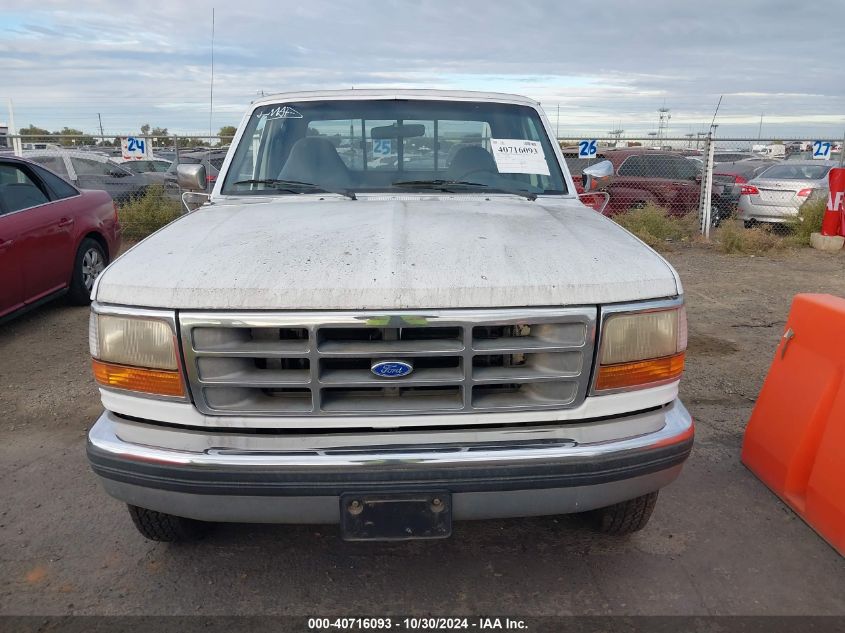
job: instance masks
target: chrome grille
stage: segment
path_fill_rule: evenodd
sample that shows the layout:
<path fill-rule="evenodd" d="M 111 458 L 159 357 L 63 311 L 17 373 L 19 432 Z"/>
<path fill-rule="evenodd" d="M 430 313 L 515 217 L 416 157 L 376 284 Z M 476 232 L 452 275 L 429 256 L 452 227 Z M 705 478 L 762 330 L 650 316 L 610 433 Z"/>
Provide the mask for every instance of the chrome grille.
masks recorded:
<path fill-rule="evenodd" d="M 568 308 L 564 309 L 479 310 L 372 313 L 179 313 L 182 344 L 193 400 L 200 411 L 214 415 L 329 416 L 446 413 L 567 408 L 579 405 L 586 394 L 593 354 L 596 308 Z M 383 378 L 370 371 L 373 361 L 400 360 L 414 365 L 413 373 L 400 378 Z"/>

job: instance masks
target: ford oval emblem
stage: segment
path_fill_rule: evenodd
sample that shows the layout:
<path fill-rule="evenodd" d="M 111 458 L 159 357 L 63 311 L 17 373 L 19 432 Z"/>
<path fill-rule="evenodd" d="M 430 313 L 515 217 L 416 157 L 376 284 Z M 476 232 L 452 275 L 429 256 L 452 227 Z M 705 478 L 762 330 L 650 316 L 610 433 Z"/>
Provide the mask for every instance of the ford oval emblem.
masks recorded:
<path fill-rule="evenodd" d="M 413 372 L 413 365 L 405 361 L 389 360 L 375 362 L 371 366 L 371 370 L 373 374 L 382 378 L 400 378 L 408 375 Z"/>

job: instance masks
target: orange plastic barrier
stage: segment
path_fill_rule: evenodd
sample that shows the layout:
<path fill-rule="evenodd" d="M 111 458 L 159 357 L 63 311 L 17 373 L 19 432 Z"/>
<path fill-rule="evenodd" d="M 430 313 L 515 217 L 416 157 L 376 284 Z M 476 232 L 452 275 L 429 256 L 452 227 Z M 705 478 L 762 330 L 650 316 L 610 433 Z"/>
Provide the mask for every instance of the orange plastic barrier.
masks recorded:
<path fill-rule="evenodd" d="M 742 452 L 742 462 L 839 552 L 845 557 L 845 299 L 829 295 L 801 294 L 794 298 L 784 333 L 746 429 Z"/>

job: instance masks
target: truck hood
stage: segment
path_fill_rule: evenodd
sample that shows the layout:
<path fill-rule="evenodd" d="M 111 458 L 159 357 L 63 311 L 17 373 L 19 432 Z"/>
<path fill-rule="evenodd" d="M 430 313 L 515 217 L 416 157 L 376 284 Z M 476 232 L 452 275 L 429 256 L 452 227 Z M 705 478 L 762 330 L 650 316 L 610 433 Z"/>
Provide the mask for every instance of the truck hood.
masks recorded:
<path fill-rule="evenodd" d="M 362 195 L 355 201 L 338 198 L 295 197 L 216 203 L 184 216 L 129 250 L 102 273 L 93 294 L 100 303 L 183 309 L 295 309 L 340 310 L 584 305 L 668 297 L 682 293 L 676 273 L 659 255 L 611 221 L 573 199 L 531 201 L 511 196 L 444 196 L 368 199 Z"/>

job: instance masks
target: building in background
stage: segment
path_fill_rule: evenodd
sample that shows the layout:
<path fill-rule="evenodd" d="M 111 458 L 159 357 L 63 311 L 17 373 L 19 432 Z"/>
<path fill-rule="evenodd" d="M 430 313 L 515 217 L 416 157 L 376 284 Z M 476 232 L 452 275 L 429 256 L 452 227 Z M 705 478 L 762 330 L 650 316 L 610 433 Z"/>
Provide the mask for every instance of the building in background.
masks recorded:
<path fill-rule="evenodd" d="M 8 135 L 9 133 L 7 124 L 3 122 L 0 122 L 0 147 L 10 147 L 11 145 Z"/>

